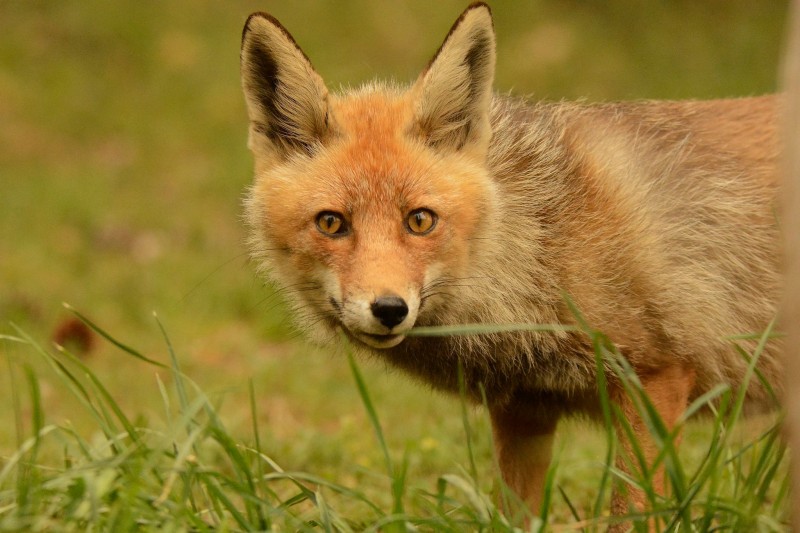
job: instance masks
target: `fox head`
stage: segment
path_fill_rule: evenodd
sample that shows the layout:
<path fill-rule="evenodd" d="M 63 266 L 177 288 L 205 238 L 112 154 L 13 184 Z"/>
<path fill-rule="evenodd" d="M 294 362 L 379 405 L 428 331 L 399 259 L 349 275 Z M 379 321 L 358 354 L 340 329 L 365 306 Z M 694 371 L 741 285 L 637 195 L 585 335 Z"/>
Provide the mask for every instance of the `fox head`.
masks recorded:
<path fill-rule="evenodd" d="M 495 40 L 490 9 L 478 2 L 463 12 L 426 68 L 409 88 L 376 83 L 342 94 L 332 94 L 287 30 L 269 14 L 251 14 L 243 30 L 241 57 L 242 83 L 250 121 L 248 145 L 255 158 L 255 181 L 246 200 L 246 215 L 251 228 L 253 256 L 294 305 L 300 324 L 322 341 L 341 328 L 353 339 L 376 349 L 397 346 L 414 325 L 435 324 L 457 290 L 457 280 L 469 275 L 470 267 L 494 224 L 497 201 L 495 187 L 486 167 L 491 130 L 489 119 L 495 61 Z"/>

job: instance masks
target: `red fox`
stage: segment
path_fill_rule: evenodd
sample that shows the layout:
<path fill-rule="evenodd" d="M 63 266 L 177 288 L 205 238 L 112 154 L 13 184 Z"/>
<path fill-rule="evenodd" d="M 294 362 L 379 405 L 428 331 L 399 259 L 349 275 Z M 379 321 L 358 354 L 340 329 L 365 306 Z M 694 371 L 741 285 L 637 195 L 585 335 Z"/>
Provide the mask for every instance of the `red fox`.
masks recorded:
<path fill-rule="evenodd" d="M 505 482 L 537 513 L 557 420 L 571 414 L 600 415 L 594 350 L 588 337 L 575 331 L 494 333 L 435 337 L 410 336 L 412 327 L 467 324 L 576 324 L 566 294 L 591 325 L 607 334 L 633 368 L 666 423 L 673 425 L 689 403 L 719 383 L 740 387 L 748 364 L 733 348 L 729 335 L 764 331 L 775 315 L 780 293 L 780 249 L 775 210 L 780 152 L 777 117 L 780 100 L 775 96 L 709 101 L 653 101 L 611 104 L 537 103 L 494 94 L 495 36 L 489 6 L 475 2 L 461 14 L 426 68 L 410 87 L 377 82 L 340 94 L 331 93 L 287 30 L 269 14 L 253 13 L 244 27 L 241 54 L 242 82 L 250 121 L 249 146 L 255 158 L 255 181 L 245 202 L 254 258 L 270 279 L 284 289 L 301 327 L 321 342 L 345 333 L 354 345 L 445 391 L 458 391 L 460 375 L 470 396 L 488 403 L 499 465 Z M 780 390 L 781 347 L 771 341 L 759 359 L 759 371 Z M 620 383 L 610 379 L 611 394 L 646 443 L 648 434 Z M 747 392 L 752 405 L 771 401 L 765 389 L 753 384 Z M 625 513 L 628 501 L 614 500 L 614 512 Z M 649 460 L 658 452 L 653 444 L 645 446 Z"/>

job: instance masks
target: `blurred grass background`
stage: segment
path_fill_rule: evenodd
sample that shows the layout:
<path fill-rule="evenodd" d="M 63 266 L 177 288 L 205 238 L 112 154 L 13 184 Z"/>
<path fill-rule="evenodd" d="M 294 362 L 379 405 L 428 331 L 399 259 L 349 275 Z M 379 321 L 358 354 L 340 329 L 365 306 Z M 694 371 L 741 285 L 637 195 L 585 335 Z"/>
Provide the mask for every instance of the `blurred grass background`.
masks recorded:
<path fill-rule="evenodd" d="M 251 178 L 251 160 L 246 148 L 247 121 L 239 85 L 238 50 L 242 24 L 250 12 L 263 9 L 278 17 L 293 34 L 332 89 L 359 84 L 377 76 L 411 81 L 429 59 L 466 2 L 317 1 L 73 2 L 0 0 L 0 333 L 13 321 L 37 338 L 47 340 L 70 326 L 61 302 L 67 301 L 118 337 L 152 357 L 165 359 L 165 347 L 151 314 L 156 310 L 169 331 L 187 372 L 208 391 L 217 392 L 230 426 L 247 428 L 246 382 L 254 379 L 265 442 L 283 465 L 341 477 L 380 461 L 345 361 L 295 339 L 280 301 L 255 276 L 246 256 L 239 201 Z M 786 11 L 786 1 L 537 1 L 492 3 L 498 37 L 497 89 L 549 99 L 715 98 L 774 92 Z M 365 369 L 391 445 L 416 451 L 411 471 L 436 474 L 466 460 L 457 404 L 374 364 Z M 97 343 L 85 357 L 126 409 L 146 419 L 160 404 L 152 368 L 124 358 L 108 344 Z M 42 378 L 45 408 L 53 422 L 85 427 L 62 390 L 49 386 L 46 372 Z M 18 375 L 12 363 L 0 375 L 0 457 L 15 444 L 13 416 L 4 392 Z M 602 455 L 589 441 L 581 452 L 564 451 L 572 477 L 581 478 L 583 458 Z M 478 452 L 489 470 L 489 441 L 485 420 L 477 414 Z M 11 363 L 26 356 L 5 343 L 0 348 Z"/>

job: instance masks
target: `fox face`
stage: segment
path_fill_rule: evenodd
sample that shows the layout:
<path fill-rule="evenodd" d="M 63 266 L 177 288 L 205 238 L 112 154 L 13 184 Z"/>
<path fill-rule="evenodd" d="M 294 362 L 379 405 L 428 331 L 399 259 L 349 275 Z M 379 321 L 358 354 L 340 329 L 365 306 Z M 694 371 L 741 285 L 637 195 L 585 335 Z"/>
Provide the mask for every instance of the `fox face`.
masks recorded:
<path fill-rule="evenodd" d="M 489 110 L 494 67 L 494 36 L 489 8 L 477 4 L 462 15 L 429 65 L 412 86 L 404 88 L 373 84 L 345 94 L 331 94 L 288 32 L 271 16 L 258 12 L 249 18 L 244 30 L 241 57 L 243 86 L 250 120 L 249 146 L 255 157 L 255 182 L 246 201 L 246 215 L 252 230 L 251 243 L 257 261 L 289 298 L 300 322 L 317 340 L 327 340 L 340 328 L 351 338 L 372 348 L 391 348 L 401 343 L 412 326 L 436 323 L 437 312 L 447 305 L 455 280 L 469 275 L 468 266 L 484 234 L 489 235 L 495 222 L 497 195 L 485 163 L 490 139 Z"/>

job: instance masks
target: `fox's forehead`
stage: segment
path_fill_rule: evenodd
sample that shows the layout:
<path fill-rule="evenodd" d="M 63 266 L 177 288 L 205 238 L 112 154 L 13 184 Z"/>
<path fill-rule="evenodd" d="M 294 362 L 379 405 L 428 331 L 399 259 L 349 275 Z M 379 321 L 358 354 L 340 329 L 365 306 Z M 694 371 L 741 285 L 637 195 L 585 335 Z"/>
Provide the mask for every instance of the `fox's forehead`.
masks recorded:
<path fill-rule="evenodd" d="M 430 191 L 425 179 L 435 161 L 430 152 L 410 131 L 414 122 L 412 102 L 406 93 L 399 91 L 379 91 L 366 89 L 343 96 L 333 97 L 331 103 L 332 120 L 336 133 L 328 149 L 325 167 L 328 171 L 335 169 L 335 176 L 330 176 L 352 202 L 361 199 L 367 202 L 373 202 L 377 196 L 384 196 L 381 200 L 389 200 L 388 196 L 398 197 L 398 193 L 414 196 Z"/>
<path fill-rule="evenodd" d="M 352 141 L 386 140 L 406 133 L 413 121 L 413 106 L 409 91 L 375 85 L 370 85 L 357 90 L 331 97 L 330 103 L 334 126 L 339 134 Z"/>

